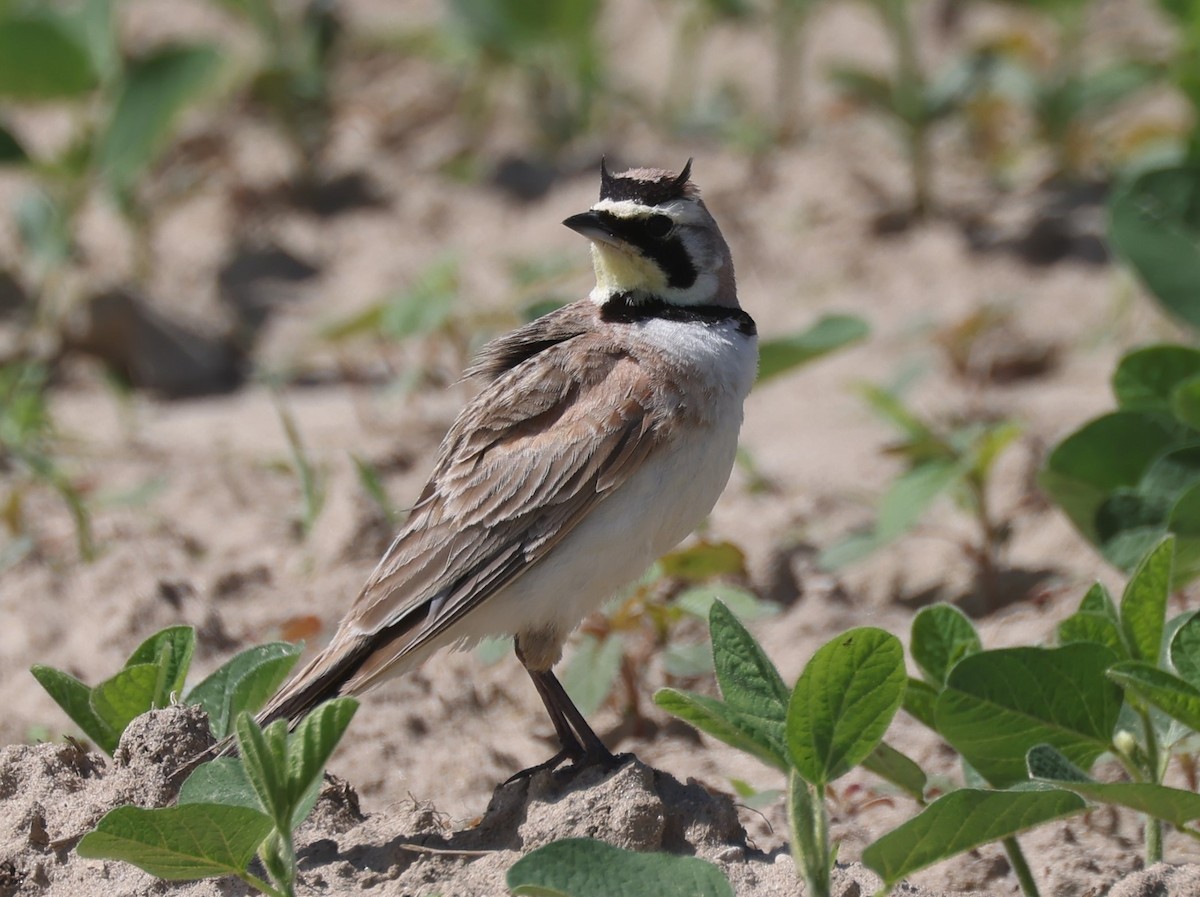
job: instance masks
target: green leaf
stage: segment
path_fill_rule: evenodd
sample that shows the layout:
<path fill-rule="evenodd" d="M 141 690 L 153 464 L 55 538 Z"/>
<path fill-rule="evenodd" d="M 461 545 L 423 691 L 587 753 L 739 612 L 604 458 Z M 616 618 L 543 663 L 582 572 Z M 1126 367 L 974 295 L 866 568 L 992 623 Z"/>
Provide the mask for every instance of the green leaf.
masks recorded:
<path fill-rule="evenodd" d="M 982 650 L 982 643 L 973 625 L 959 609 L 951 605 L 942 603 L 923 608 L 914 618 L 911 631 L 910 648 L 913 658 L 931 684 L 939 687 L 944 684 L 951 668 L 962 658 Z"/>
<path fill-rule="evenodd" d="M 1115 658 L 1111 651 L 1097 644 L 1081 643 L 1055 648 L 1023 647 L 986 651 L 964 658 L 951 672 L 945 690 L 939 695 L 935 708 L 936 729 L 990 784 L 1001 788 L 1026 779 L 1025 755 L 1034 744 L 1049 743 L 1085 769 L 1108 747 L 1122 703 L 1121 691 L 1104 674 Z"/>
<path fill-rule="evenodd" d="M 761 599 L 752 591 L 725 583 L 716 582 L 687 588 L 673 599 L 673 604 L 684 612 L 701 619 L 708 620 L 713 603 L 719 601 L 744 622 L 750 622 L 776 615 L 779 611 L 778 605 Z"/>
<path fill-rule="evenodd" d="M 1200 295 L 1197 290 L 1200 279 L 1200 172 L 1195 167 L 1185 166 L 1147 172 L 1118 187 L 1110 200 L 1109 240 L 1117 252 L 1134 270 L 1152 294 L 1169 313 L 1195 328 L 1200 327 Z"/>
<path fill-rule="evenodd" d="M 1174 443 L 1174 434 L 1156 415 L 1143 412 L 1121 411 L 1095 419 L 1072 434 L 1053 450 L 1040 477 L 1041 485 L 1061 507 L 1083 535 L 1099 547 L 1104 542 L 1097 530 L 1096 519 L 1101 507 L 1118 488 L 1135 488 L 1150 464 Z"/>
<path fill-rule="evenodd" d="M 1194 612 L 1177 628 L 1170 642 L 1169 655 L 1172 664 L 1180 677 L 1194 687 L 1200 688 L 1200 612 Z"/>
<path fill-rule="evenodd" d="M 973 848 L 1012 836 L 1041 824 L 1080 812 L 1086 808 L 1084 800 L 1076 794 L 1063 790 L 998 791 L 962 789 L 944 795 L 915 817 L 868 846 L 862 853 L 863 863 L 877 873 L 889 887 L 919 870 Z"/>
<path fill-rule="evenodd" d="M 562 675 L 562 684 L 568 695 L 585 716 L 589 716 L 599 709 L 612 690 L 620 673 L 622 659 L 624 655 L 624 643 L 619 634 L 611 634 L 602 641 L 593 635 L 585 634 L 578 641 Z"/>
<path fill-rule="evenodd" d="M 1116 606 L 1104 585 L 1100 583 L 1094 583 L 1081 601 L 1079 612 L 1098 613 L 1104 615 L 1115 624 L 1119 622 L 1119 614 Z"/>
<path fill-rule="evenodd" d="M 1135 659 L 1141 659 L 1153 664 L 1157 662 L 1160 656 L 1167 601 L 1171 585 L 1175 543 L 1172 537 L 1160 542 L 1141 562 L 1127 584 L 1120 606 L 1121 627 Z"/>
<path fill-rule="evenodd" d="M 759 345 L 759 363 L 757 380 L 759 384 L 771 378 L 793 370 L 814 360 L 848 345 L 861 341 L 869 335 L 869 328 L 866 322 L 859 317 L 847 315 L 825 315 L 807 330 L 791 336 L 762 340 Z"/>
<path fill-rule="evenodd" d="M 923 680 L 910 677 L 907 682 L 902 705 L 905 711 L 930 729 L 936 731 L 935 714 L 936 700 L 941 691 Z"/>
<path fill-rule="evenodd" d="M 820 648 L 808 662 L 792 694 L 786 718 L 788 754 L 795 769 L 810 783 L 822 787 L 861 763 L 876 748 L 903 699 L 906 682 L 903 648 L 897 638 L 878 628 L 862 627 L 843 633 Z"/>
<path fill-rule="evenodd" d="M 746 570 L 746 559 L 743 551 L 731 542 L 713 543 L 701 542 L 686 548 L 672 552 L 662 557 L 659 562 L 663 575 L 690 582 L 701 582 L 719 576 L 731 576 L 744 575 Z"/>
<path fill-rule="evenodd" d="M 1177 420 L 1194 430 L 1200 430 L 1200 377 L 1193 377 L 1178 384 L 1170 395 L 1170 410 Z"/>
<path fill-rule="evenodd" d="M 213 736 L 220 740 L 231 734 L 232 722 L 243 711 L 256 713 L 270 696 L 277 690 L 300 657 L 302 645 L 283 642 L 275 642 L 256 646 L 241 652 L 221 666 L 193 688 L 187 696 L 187 703 L 201 705 L 208 715 Z"/>
<path fill-rule="evenodd" d="M 1100 783 L 1089 779 L 1067 763 L 1062 755 L 1045 744 L 1030 750 L 1028 761 L 1030 775 L 1039 781 L 1072 791 L 1093 802 L 1122 806 L 1163 820 L 1177 827 L 1186 826 L 1190 821 L 1200 818 L 1200 794 L 1152 783 L 1131 782 Z"/>
<path fill-rule="evenodd" d="M 506 885 L 514 895 L 534 895 L 538 897 L 613 897 L 620 894 L 652 894 L 656 897 L 735 897 L 732 888 L 718 867 L 697 857 L 678 856 L 661 853 L 637 853 L 591 839 L 576 838 L 552 842 L 530 852 L 516 862 L 506 874 Z"/>
<path fill-rule="evenodd" d="M 768 765 L 784 771 L 789 768 L 781 746 L 752 721 L 745 720 L 725 702 L 706 696 L 671 688 L 658 689 L 654 696 L 655 703 L 667 712 L 687 722 L 702 731 L 735 748 L 750 754 Z"/>
<path fill-rule="evenodd" d="M 896 104 L 896 86 L 886 77 L 858 67 L 839 65 L 830 70 L 830 78 L 836 86 L 860 103 L 877 111 L 898 115 Z"/>
<path fill-rule="evenodd" d="M 792 854 L 805 886 L 805 894 L 829 894 L 831 871 L 829 838 L 826 831 L 827 823 L 823 826 L 818 823 L 824 818 L 824 808 L 817 803 L 824 797 L 824 789 L 816 787 L 803 779 L 796 769 L 789 773 L 788 788 L 788 818 Z"/>
<path fill-rule="evenodd" d="M 882 500 L 876 529 L 877 537 L 882 544 L 893 540 L 909 530 L 920 518 L 935 500 L 961 478 L 962 470 L 957 463 L 947 460 L 931 460 L 922 463 L 901 475 L 893 482 Z"/>
<path fill-rule="evenodd" d="M 195 630 L 189 626 L 173 626 L 162 630 L 144 641 L 131 655 L 125 664 L 126 668 L 142 664 L 152 664 L 159 667 L 158 683 L 153 701 L 155 707 L 165 707 L 172 694 L 179 694 L 182 689 L 195 649 Z"/>
<path fill-rule="evenodd" d="M 339 697 L 320 704 L 301 721 L 287 740 L 287 780 L 289 800 L 296 805 L 312 787 L 321 780 L 325 766 L 359 706 L 357 699 L 346 697 Z"/>
<path fill-rule="evenodd" d="M 863 768 L 898 787 L 915 800 L 923 804 L 927 778 L 919 765 L 906 755 L 892 747 L 885 741 L 881 741 L 872 752 L 862 762 Z"/>
<path fill-rule="evenodd" d="M 86 45 L 61 17 L 52 14 L 32 15 L 9 14 L 0 19 L 0 97 L 18 101 L 69 99 L 86 93 L 96 86 L 96 76 L 93 70 Z"/>
<path fill-rule="evenodd" d="M 157 664 L 147 663 L 126 667 L 114 676 L 98 685 L 92 690 L 91 701 L 94 712 L 119 736 L 134 718 L 154 708 L 154 700 L 160 684 L 160 668 Z"/>
<path fill-rule="evenodd" d="M 1155 706 L 1195 731 L 1200 731 L 1200 689 L 1178 677 L 1147 663 L 1136 661 L 1126 661 L 1114 665 L 1106 672 L 1109 678 L 1128 691 Z"/>
<path fill-rule="evenodd" d="M 60 670 L 45 665 L 33 665 L 31 673 L 74 723 L 102 750 L 110 755 L 115 751 L 119 740 L 119 732 L 114 731 L 92 708 L 91 701 L 92 689 L 81 681 Z"/>
<path fill-rule="evenodd" d="M 242 762 L 239 758 L 221 757 L 199 765 L 186 779 L 180 789 L 177 801 L 178 805 L 191 804 L 215 804 L 244 807 L 265 814 L 265 809 L 250 781 Z"/>
<path fill-rule="evenodd" d="M 781 756 L 785 749 L 785 726 L 789 697 L 789 692 L 776 668 L 747 629 L 727 607 L 718 601 L 713 603 L 709 616 L 715 674 L 723 697 L 743 725 L 751 725 Z"/>
<path fill-rule="evenodd" d="M 1120 361 L 1112 377 L 1112 385 L 1119 407 L 1126 411 L 1144 411 L 1172 414 L 1172 395 L 1177 386 L 1200 374 L 1200 350 L 1168 344 L 1151 346 L 1129 352 Z"/>
<path fill-rule="evenodd" d="M 0 123 L 0 166 L 9 165 L 20 165 L 29 162 L 29 157 L 12 131 Z"/>
<path fill-rule="evenodd" d="M 280 719 L 262 729 L 249 713 L 243 713 L 236 719 L 235 726 L 239 750 L 246 775 L 261 803 L 277 827 L 282 829 L 288 826 L 295 803 L 289 787 L 287 737 L 287 723 Z"/>
<path fill-rule="evenodd" d="M 193 880 L 212 876 L 235 875 L 244 872 L 259 846 L 272 828 L 271 820 L 261 812 L 243 807 L 203 804 L 189 804 L 159 809 L 144 809 L 132 806 L 119 807 L 106 814 L 92 831 L 83 837 L 76 849 L 79 856 L 92 859 L 113 859 L 128 862 L 157 877 L 170 880 Z"/>
<path fill-rule="evenodd" d="M 1104 614 L 1080 611 L 1061 621 L 1057 628 L 1057 640 L 1060 645 L 1064 645 L 1085 642 L 1103 645 L 1111 650 L 1117 658 L 1125 659 L 1129 656 L 1124 644 L 1118 625 Z"/>
<path fill-rule="evenodd" d="M 169 46 L 128 64 L 123 74 L 113 115 L 99 144 L 98 161 L 109 187 L 119 195 L 128 191 L 141 173 L 154 159 L 184 108 L 212 84 L 220 64 L 220 55 L 216 48 L 208 45 Z"/>

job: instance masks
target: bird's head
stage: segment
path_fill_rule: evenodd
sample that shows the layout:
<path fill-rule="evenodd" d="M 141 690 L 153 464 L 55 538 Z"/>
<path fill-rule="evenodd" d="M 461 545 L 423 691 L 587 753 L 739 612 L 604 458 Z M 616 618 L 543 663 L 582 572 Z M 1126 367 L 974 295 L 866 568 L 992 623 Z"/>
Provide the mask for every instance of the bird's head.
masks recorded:
<path fill-rule="evenodd" d="M 569 217 L 562 223 L 591 240 L 597 283 L 591 298 L 602 303 L 621 293 L 638 298 L 655 297 L 677 305 L 737 305 L 733 268 L 728 246 L 690 179 L 691 159 L 679 174 L 659 169 L 632 169 L 616 175 L 610 173 L 602 161 L 600 199 L 589 211 Z"/>

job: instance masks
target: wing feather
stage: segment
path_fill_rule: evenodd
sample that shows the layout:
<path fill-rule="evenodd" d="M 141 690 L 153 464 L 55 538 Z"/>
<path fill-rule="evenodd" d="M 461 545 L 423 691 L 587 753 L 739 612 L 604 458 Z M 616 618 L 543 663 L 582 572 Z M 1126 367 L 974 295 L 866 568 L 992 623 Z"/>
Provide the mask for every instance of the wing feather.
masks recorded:
<path fill-rule="evenodd" d="M 622 484 L 668 436 L 679 397 L 654 388 L 638 360 L 586 333 L 541 351 L 535 362 L 523 362 L 496 378 L 465 410 L 444 440 L 435 469 L 414 513 L 362 591 L 346 623 L 357 636 L 369 636 L 373 649 L 351 681 L 352 690 L 363 689 L 405 656 L 445 633 L 457 620 L 528 570 L 577 526 L 596 504 Z"/>

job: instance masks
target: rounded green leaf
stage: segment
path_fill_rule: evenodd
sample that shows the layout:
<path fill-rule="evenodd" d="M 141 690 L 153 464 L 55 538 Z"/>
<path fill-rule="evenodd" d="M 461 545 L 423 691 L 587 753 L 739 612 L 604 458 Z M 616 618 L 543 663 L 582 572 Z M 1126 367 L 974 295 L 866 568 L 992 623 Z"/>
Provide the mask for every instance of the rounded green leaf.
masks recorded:
<path fill-rule="evenodd" d="M 1118 188 L 1111 198 L 1109 237 L 1118 254 L 1133 268 L 1152 294 L 1169 313 L 1193 327 L 1200 327 L 1200 178 L 1200 171 L 1193 166 L 1148 171 Z"/>
<path fill-rule="evenodd" d="M 1144 557 L 1127 584 L 1120 605 L 1121 627 L 1134 658 L 1157 664 L 1161 652 L 1167 602 L 1172 581 L 1175 544 L 1174 538 L 1166 538 Z"/>
<path fill-rule="evenodd" d="M 845 346 L 861 341 L 869 335 L 869 327 L 863 319 L 848 315 L 825 315 L 806 331 L 789 336 L 765 339 L 760 343 L 759 354 L 758 383 L 795 369 Z"/>
<path fill-rule="evenodd" d="M 1166 671 L 1144 662 L 1130 661 L 1113 665 L 1108 671 L 1108 677 L 1128 691 L 1158 708 L 1195 731 L 1200 731 L 1200 689 Z"/>
<path fill-rule="evenodd" d="M 1085 769 L 1108 747 L 1122 703 L 1121 690 L 1104 675 L 1116 657 L 1108 648 L 1092 643 L 1077 643 L 1058 648 L 1023 647 L 986 651 L 967 657 L 954 667 L 935 705 L 936 730 L 994 787 L 1004 787 L 1026 779 L 1026 754 L 1035 744 L 1048 743 Z"/>
<path fill-rule="evenodd" d="M 159 686 L 155 695 L 155 706 L 165 706 L 172 694 L 181 692 L 194 653 L 195 643 L 195 630 L 189 626 L 173 626 L 161 630 L 141 643 L 130 656 L 126 663 L 126 667 L 142 664 L 153 664 L 159 666 Z"/>
<path fill-rule="evenodd" d="M 806 780 L 820 787 L 834 780 L 862 762 L 877 747 L 903 699 L 907 679 L 902 646 L 897 638 L 878 628 L 862 627 L 845 632 L 819 649 L 806 666 L 790 698 L 786 722 L 787 746 L 793 766 Z"/>
<path fill-rule="evenodd" d="M 1113 390 L 1120 408 L 1126 411 L 1150 411 L 1168 414 L 1172 413 L 1172 394 L 1179 385 L 1200 375 L 1200 351 L 1185 346 L 1165 344 L 1147 347 L 1132 351 L 1122 357 L 1112 377 Z"/>
<path fill-rule="evenodd" d="M 1142 412 L 1121 411 L 1098 418 L 1085 425 L 1059 444 L 1050 455 L 1040 478 L 1041 485 L 1063 509 L 1073 523 L 1086 538 L 1099 546 L 1103 541 L 1096 529 L 1097 512 L 1116 489 L 1135 487 L 1150 464 L 1174 443 L 1175 435 L 1156 415 Z"/>
<path fill-rule="evenodd" d="M 1171 640 L 1169 651 L 1170 660 L 1180 677 L 1196 688 L 1200 688 L 1200 612 L 1195 612 L 1189 616 L 1185 622 L 1177 628 Z"/>
<path fill-rule="evenodd" d="M 635 853 L 597 840 L 578 838 L 552 842 L 525 855 L 510 868 L 506 876 L 506 885 L 514 895 L 536 895 L 540 897 L 614 897 L 618 895 L 654 895 L 658 897 L 734 897 L 733 889 L 718 867 L 700 858 L 656 853 Z"/>
<path fill-rule="evenodd" d="M 768 765 L 785 771 L 789 767 L 782 748 L 782 737 L 765 732 L 755 721 L 745 719 L 727 703 L 707 696 L 670 688 L 662 688 L 654 694 L 654 702 L 664 710 L 723 742 L 752 755 Z"/>
<path fill-rule="evenodd" d="M 96 79 L 86 46 L 78 34 L 62 19 L 53 15 L 28 15 L 10 14 L 0 19 L 0 97 L 16 100 L 36 101 L 72 98 L 88 92 L 96 85 Z"/>
<path fill-rule="evenodd" d="M 31 673 L 74 723 L 102 750 L 110 755 L 116 750 L 120 733 L 114 730 L 93 710 L 91 702 L 92 689 L 81 681 L 62 671 L 43 665 L 33 665 Z"/>
<path fill-rule="evenodd" d="M 917 871 L 976 847 L 1012 836 L 1041 824 L 1080 812 L 1087 807 L 1082 797 L 1068 791 L 1055 789 L 1020 791 L 1001 791 L 960 789 L 938 799 L 917 816 L 877 840 L 863 851 L 862 862 L 874 871 L 890 886 Z"/>
<path fill-rule="evenodd" d="M 252 647 L 236 655 L 195 686 L 187 695 L 187 703 L 202 706 L 208 715 L 212 732 L 218 740 L 232 733 L 232 722 L 243 711 L 255 713 L 278 688 L 298 660 L 302 650 L 302 645 L 281 642 L 276 642 Z"/>
<path fill-rule="evenodd" d="M 964 657 L 982 650 L 982 643 L 973 625 L 959 609 L 951 605 L 942 603 L 923 608 L 914 618 L 911 630 L 910 649 L 913 659 L 932 684 L 941 687 L 954 664 Z"/>
<path fill-rule="evenodd" d="M 168 47 L 129 64 L 123 74 L 115 109 L 108 127 L 100 142 L 98 152 L 99 166 L 110 186 L 118 193 L 131 187 L 138 175 L 154 158 L 181 112 L 188 104 L 212 85 L 220 63 L 220 55 L 214 47 L 202 45 Z"/>
<path fill-rule="evenodd" d="M 297 725 L 287 740 L 287 783 L 291 804 L 296 805 L 316 782 L 322 778 L 325 766 L 357 710 L 359 705 L 356 699 L 349 697 L 339 697 L 320 704 Z"/>
<path fill-rule="evenodd" d="M 126 667 L 114 676 L 93 688 L 91 696 L 91 705 L 96 715 L 119 736 L 135 717 L 154 709 L 154 700 L 160 684 L 160 667 L 153 663 L 146 663 Z"/>
<path fill-rule="evenodd" d="M 214 876 L 235 875 L 244 871 L 260 845 L 272 828 L 271 820 L 261 812 L 244 807 L 206 804 L 190 804 L 160 809 L 147 809 L 131 806 L 119 807 L 104 816 L 93 831 L 86 834 L 77 846 L 77 853 L 83 858 L 123 860 L 160 878 L 172 880 L 192 880 Z"/>

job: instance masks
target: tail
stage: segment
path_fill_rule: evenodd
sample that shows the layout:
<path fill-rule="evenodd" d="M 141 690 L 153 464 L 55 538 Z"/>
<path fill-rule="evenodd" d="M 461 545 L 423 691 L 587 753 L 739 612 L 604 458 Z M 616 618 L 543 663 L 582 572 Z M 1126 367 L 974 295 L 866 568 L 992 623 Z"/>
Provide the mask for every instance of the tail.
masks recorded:
<path fill-rule="evenodd" d="M 343 694 L 343 687 L 355 674 L 372 651 L 372 639 L 360 635 L 347 642 L 336 638 L 324 650 L 301 669 L 267 704 L 255 718 L 261 728 L 279 719 L 287 720 L 289 729 L 293 728 L 315 707 L 325 701 Z M 212 756 L 230 756 L 236 754 L 237 748 L 234 736 L 230 734 L 212 749 Z"/>
<path fill-rule="evenodd" d="M 372 651 L 372 639 L 367 636 L 357 636 L 350 639 L 335 638 L 324 650 L 306 665 L 270 700 L 257 717 L 257 722 L 263 727 L 279 719 L 287 720 L 290 729 L 320 703 L 343 694 L 344 686 L 355 674 Z"/>

